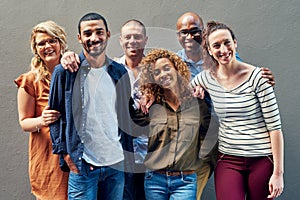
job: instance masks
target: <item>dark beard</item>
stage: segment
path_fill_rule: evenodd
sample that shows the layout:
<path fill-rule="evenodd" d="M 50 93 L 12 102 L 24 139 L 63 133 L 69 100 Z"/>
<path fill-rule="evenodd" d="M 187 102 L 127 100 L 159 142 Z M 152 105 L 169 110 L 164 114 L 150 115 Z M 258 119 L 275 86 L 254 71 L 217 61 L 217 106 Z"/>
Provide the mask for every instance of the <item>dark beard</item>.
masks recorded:
<path fill-rule="evenodd" d="M 89 55 L 93 57 L 97 57 L 103 53 L 106 48 L 107 44 L 107 41 L 102 41 L 104 42 L 88 42 L 84 48 Z M 101 45 L 99 50 L 93 52 L 89 50 L 89 46 L 90 47 L 94 44 L 103 44 Z"/>

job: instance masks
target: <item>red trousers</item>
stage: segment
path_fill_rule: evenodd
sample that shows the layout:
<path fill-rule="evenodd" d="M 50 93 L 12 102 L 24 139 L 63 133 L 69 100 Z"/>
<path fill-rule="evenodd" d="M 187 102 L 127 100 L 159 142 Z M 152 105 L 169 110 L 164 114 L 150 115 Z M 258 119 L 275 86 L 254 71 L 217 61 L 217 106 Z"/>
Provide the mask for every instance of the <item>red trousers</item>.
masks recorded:
<path fill-rule="evenodd" d="M 273 171 L 273 165 L 272 156 L 252 157 L 242 157 L 229 155 L 225 155 L 219 152 L 218 160 L 215 171 L 215 185 L 217 200 L 271 200 L 266 197 L 270 194 L 269 192 L 268 183 Z"/>

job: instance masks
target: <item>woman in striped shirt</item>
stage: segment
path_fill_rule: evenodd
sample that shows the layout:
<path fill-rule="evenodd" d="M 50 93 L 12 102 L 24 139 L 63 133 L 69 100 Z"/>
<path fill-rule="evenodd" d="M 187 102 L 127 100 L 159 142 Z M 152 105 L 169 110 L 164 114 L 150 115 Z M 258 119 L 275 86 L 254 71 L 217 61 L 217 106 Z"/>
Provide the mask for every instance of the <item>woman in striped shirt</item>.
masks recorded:
<path fill-rule="evenodd" d="M 223 23 L 212 21 L 207 23 L 205 34 L 203 36 L 204 66 L 207 70 L 203 71 L 194 78 L 191 83 L 193 87 L 200 85 L 209 92 L 216 112 L 219 118 L 220 125 L 219 132 L 219 154 L 218 161 L 215 172 L 215 183 L 217 200 L 238 200 L 251 199 L 255 200 L 270 199 L 278 197 L 282 193 L 284 184 L 283 177 L 283 138 L 280 117 L 276 100 L 272 86 L 268 84 L 268 80 L 262 77 L 260 68 L 251 65 L 237 60 L 235 56 L 237 44 L 235 37 L 231 29 Z"/>

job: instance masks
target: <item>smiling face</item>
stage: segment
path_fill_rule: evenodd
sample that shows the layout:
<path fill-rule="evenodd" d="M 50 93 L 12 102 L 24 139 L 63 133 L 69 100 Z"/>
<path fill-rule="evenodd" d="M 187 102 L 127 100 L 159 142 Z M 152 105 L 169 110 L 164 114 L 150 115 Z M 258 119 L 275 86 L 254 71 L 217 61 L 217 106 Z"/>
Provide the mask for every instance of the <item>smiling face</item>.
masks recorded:
<path fill-rule="evenodd" d="M 61 50 L 61 46 L 57 38 L 55 38 L 45 33 L 37 33 L 35 39 L 36 51 L 39 56 L 44 62 L 46 66 L 50 67 L 54 66 L 53 67 L 60 63 Z"/>
<path fill-rule="evenodd" d="M 146 45 L 148 38 L 145 34 L 145 32 L 144 27 L 137 22 L 133 21 L 131 21 L 122 27 L 121 32 L 120 40 L 119 40 L 124 52 L 127 57 L 137 57 L 141 58 L 143 55 L 144 49 Z"/>
<path fill-rule="evenodd" d="M 192 52 L 190 53 L 198 52 L 200 51 L 202 39 L 202 34 L 201 30 L 203 30 L 203 23 L 201 19 L 196 14 L 192 13 L 186 13 L 179 18 L 177 22 L 177 32 L 178 40 L 181 45 L 185 50 L 187 52 Z M 181 33 L 185 33 L 186 34 L 181 34 Z"/>
<path fill-rule="evenodd" d="M 175 68 L 173 63 L 167 58 L 159 58 L 161 59 L 157 59 L 153 66 L 153 70 L 154 78 L 155 82 L 162 86 L 164 88 L 172 90 L 174 92 L 175 92 L 175 88 L 178 88 L 177 81 L 177 72 Z"/>
<path fill-rule="evenodd" d="M 208 37 L 208 48 L 209 52 L 219 64 L 225 65 L 236 59 L 235 56 L 237 44 L 236 40 L 233 39 L 231 34 L 229 30 L 225 29 L 218 29 L 211 33 Z"/>
<path fill-rule="evenodd" d="M 89 55 L 93 57 L 96 57 L 104 53 L 107 45 L 108 40 L 110 36 L 110 32 L 105 30 L 107 29 L 106 28 L 103 21 L 101 20 L 91 20 L 87 21 L 82 21 L 80 25 L 80 34 L 78 34 L 78 39 L 79 43 L 81 43 L 84 49 L 84 53 Z"/>

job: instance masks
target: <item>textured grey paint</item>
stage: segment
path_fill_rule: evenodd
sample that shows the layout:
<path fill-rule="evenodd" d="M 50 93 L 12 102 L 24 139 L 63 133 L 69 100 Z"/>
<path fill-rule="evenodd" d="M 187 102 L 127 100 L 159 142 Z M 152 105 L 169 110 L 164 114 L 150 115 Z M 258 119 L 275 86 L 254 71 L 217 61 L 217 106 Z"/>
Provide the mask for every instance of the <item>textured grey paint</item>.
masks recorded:
<path fill-rule="evenodd" d="M 50 19 L 65 27 L 68 34 L 69 48 L 78 51 L 80 47 L 76 39 L 77 23 L 80 17 L 87 12 L 94 11 L 101 13 L 106 17 L 113 35 L 108 53 L 112 57 L 117 56 L 121 53 L 117 41 L 119 29 L 123 22 L 131 18 L 136 18 L 142 20 L 148 28 L 150 39 L 148 47 L 164 47 L 175 50 L 180 49 L 174 34 L 176 20 L 183 12 L 192 11 L 199 13 L 205 21 L 212 19 L 224 22 L 232 27 L 238 39 L 238 51 L 244 60 L 255 65 L 269 66 L 275 74 L 277 83 L 276 91 L 281 113 L 285 138 L 285 190 L 280 199 L 298 199 L 300 195 L 299 186 L 299 169 L 300 159 L 298 155 L 300 151 L 299 129 L 295 126 L 299 125 L 299 78 L 300 72 L 299 68 L 300 20 L 300 0 L 294 0 L 218 0 L 214 1 L 202 0 L 195 1 L 189 0 L 185 1 L 157 0 L 148 1 L 144 0 L 115 0 L 109 1 L 91 0 L 85 1 L 81 0 L 54 0 L 50 1 L 40 0 L 29 0 L 25 1 L 13 0 L 8 1 L 0 0 L 0 41 L 1 47 L 0 51 L 2 72 L 0 74 L 0 194 L 0 200 L 21 199 L 34 199 L 30 193 L 27 162 L 28 133 L 23 133 L 19 126 L 17 117 L 16 96 L 17 90 L 13 83 L 13 79 L 27 70 L 32 56 L 29 45 L 29 36 L 32 27 L 39 22 Z M 206 188 L 203 199 L 214 199 L 212 180 Z"/>

